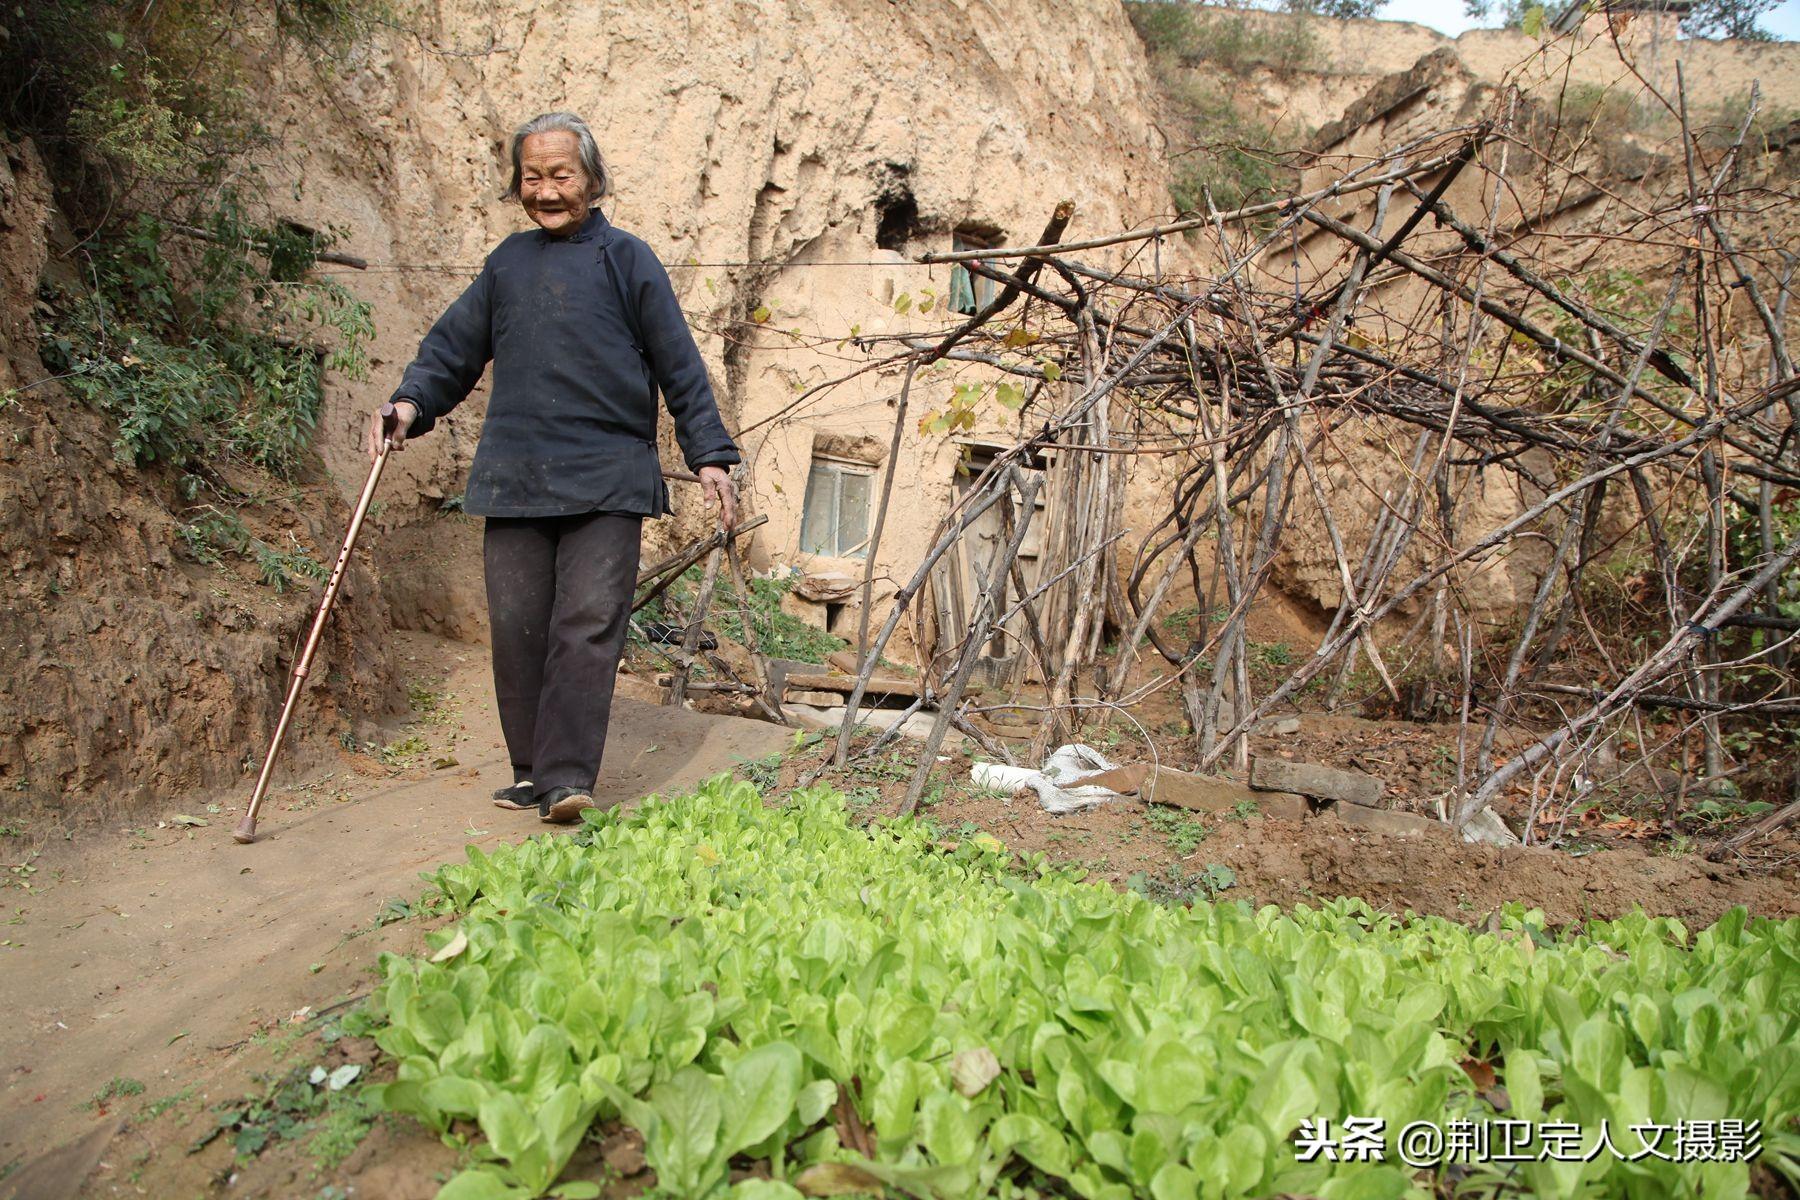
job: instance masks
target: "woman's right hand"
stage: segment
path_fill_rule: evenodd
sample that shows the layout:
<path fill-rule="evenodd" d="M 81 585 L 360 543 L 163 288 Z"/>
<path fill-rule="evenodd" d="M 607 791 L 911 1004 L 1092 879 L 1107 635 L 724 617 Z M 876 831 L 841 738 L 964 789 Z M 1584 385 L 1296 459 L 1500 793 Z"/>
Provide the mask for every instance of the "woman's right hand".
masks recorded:
<path fill-rule="evenodd" d="M 418 408 L 412 401 L 402 400 L 397 402 L 385 403 L 372 415 L 365 447 L 372 461 L 379 455 L 384 439 L 393 450 L 403 450 L 408 432 L 418 415 Z"/>

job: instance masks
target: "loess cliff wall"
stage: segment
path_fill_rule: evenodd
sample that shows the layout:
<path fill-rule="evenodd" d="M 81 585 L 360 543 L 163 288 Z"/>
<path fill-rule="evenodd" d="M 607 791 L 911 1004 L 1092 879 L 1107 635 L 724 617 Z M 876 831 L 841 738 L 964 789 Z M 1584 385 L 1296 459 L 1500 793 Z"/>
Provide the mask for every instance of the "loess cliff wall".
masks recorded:
<path fill-rule="evenodd" d="M 364 464 L 359 447 L 368 413 L 388 395 L 430 324 L 475 274 L 489 249 L 526 220 L 503 199 L 507 134 L 536 112 L 570 108 L 591 121 L 615 177 L 607 215 L 647 240 L 670 268 L 732 429 L 742 431 L 751 508 L 771 515 L 751 554 L 754 567 L 861 575 L 862 560 L 805 552 L 801 529 L 808 474 L 821 456 L 895 478 L 895 506 L 880 554 L 878 609 L 909 574 L 959 487 L 958 467 L 975 443 L 1012 443 L 1017 419 L 990 402 L 960 435 L 924 434 L 917 423 L 985 368 L 948 362 L 918 376 L 897 456 L 888 461 L 900 376 L 871 370 L 806 403 L 805 389 L 856 371 L 898 338 L 946 329 L 950 270 L 913 261 L 958 239 L 1033 241 L 1058 200 L 1075 201 L 1070 240 L 1138 226 L 1170 215 L 1170 160 L 1160 83 L 1124 10 L 1112 0 L 924 0 L 900 5 L 841 0 L 666 5 L 643 0 L 582 0 L 540 9 L 444 0 L 367 39 L 340 71 L 324 76 L 271 49 L 251 64 L 273 144 L 260 155 L 280 216 L 337 233 L 336 249 L 367 261 L 366 270 L 326 266 L 376 308 L 368 380 L 328 379 L 313 478 L 260 519 L 330 562 Z M 41 379 L 29 307 L 41 274 L 56 261 L 56 217 L 34 154 L 11 146 L 1 187 L 0 388 L 23 388 L 0 408 L 0 536 L 18 598 L 1 616 L 0 806 L 51 805 L 67 794 L 104 794 L 112 803 L 241 784 L 264 744 L 313 601 L 182 559 L 167 481 L 115 464 L 105 421 Z M 356 568 L 301 720 L 297 767 L 398 704 L 400 686 L 380 637 L 391 624 L 480 639 L 479 523 L 454 514 L 486 404 L 484 383 L 464 407 L 394 462 L 373 520 L 369 569 Z M 1263 108 L 1271 126 L 1332 155 L 1366 154 L 1395 138 L 1486 114 L 1499 82 L 1621 87 L 1617 54 L 1588 35 L 1591 51 L 1559 59 L 1520 33 L 1483 32 L 1453 40 L 1398 23 L 1313 21 L 1310 68 L 1208 76 Z M 1661 81 L 1681 56 L 1698 102 L 1722 112 L 1758 78 L 1775 106 L 1800 98 L 1800 61 L 1790 47 L 1660 43 L 1649 74 Z M 1298 536 L 1281 555 L 1276 580 L 1313 618 L 1338 602 L 1328 548 Z M 1344 527 L 1354 557 L 1378 507 L 1392 449 L 1372 441 L 1323 464 L 1337 486 L 1367 493 L 1368 522 Z M 673 485 L 677 515 L 648 529 L 647 558 L 696 535 L 706 524 L 696 488 Z M 1536 579 L 1529 554 L 1499 568 L 1479 591 L 1493 610 L 1510 608 Z M 1150 468 L 1132 479 L 1126 523 L 1147 528 L 1160 514 L 1167 481 Z M 1637 175 L 1656 158 L 1642 131 L 1606 141 Z M 1172 241 L 1157 248 L 1168 270 L 1204 270 L 1199 249 Z M 841 633 L 856 626 L 855 599 L 807 613 Z M 1485 502 L 1498 517 L 1532 498 L 1496 488 Z M 1261 269 L 1288 280 L 1292 265 L 1275 254 Z M 1574 212 L 1550 233 L 1596 227 Z M 1098 266 L 1125 261 L 1102 250 L 1084 257 Z M 665 428 L 664 465 L 681 465 Z"/>
<path fill-rule="evenodd" d="M 243 569 L 214 569 L 181 558 L 178 507 L 172 479 L 118 463 L 108 419 L 65 394 L 38 359 L 33 304 L 59 241 L 66 250 L 43 161 L 27 143 L 0 145 L 0 548 L 11 586 L 0 626 L 0 813 L 82 821 L 126 813 L 179 793 L 248 787 L 247 771 L 259 763 L 281 704 L 285 672 L 313 614 L 317 595 L 272 592 Z M 301 769 L 333 751 L 337 737 L 358 732 L 402 703 L 381 645 L 386 612 L 375 577 L 359 565 L 346 580 L 348 599 L 320 650 L 286 762 Z M 336 487 L 317 469 L 255 515 L 254 533 L 272 543 L 292 536 L 330 562 L 348 514 Z"/>
<path fill-rule="evenodd" d="M 756 502 L 777 512 L 797 502 L 794 423 L 775 416 L 802 385 L 851 369 L 864 355 L 843 339 L 943 324 L 943 311 L 906 323 L 893 309 L 897 295 L 946 294 L 949 270 L 911 265 L 908 254 L 949 242 L 959 226 L 1006 239 L 1035 236 L 1060 198 L 1078 204 L 1070 237 L 1122 228 L 1159 215 L 1168 205 L 1166 168 L 1141 47 L 1118 5 L 1098 0 L 1063 6 L 1024 0 L 722 4 L 576 3 L 529 11 L 454 1 L 435 7 L 430 27 L 371 46 L 364 62 L 327 88 L 267 63 L 270 103 L 282 147 L 269 166 L 293 183 L 293 216 L 344 230 L 340 248 L 372 262 L 350 282 L 378 307 L 374 375 L 364 386 L 335 385 L 321 427 L 321 453 L 347 479 L 366 412 L 388 393 L 428 325 L 473 275 L 489 248 L 525 223 L 516 206 L 502 201 L 504 142 L 512 127 L 541 110 L 570 109 L 589 119 L 616 178 L 608 217 L 646 239 L 670 268 L 733 429 L 758 425 L 745 440 Z M 382 521 L 414 527 L 461 490 L 483 412 L 485 384 L 459 412 L 401 458 Z M 872 379 L 803 417 L 851 436 L 892 427 L 880 397 L 893 386 Z M 677 517 L 649 529 L 647 554 L 693 534 L 702 526 L 696 488 L 676 485 Z M 759 561 L 791 559 L 797 547 L 762 538 Z M 665 435 L 664 466 L 682 465 Z M 467 537 L 435 523 L 433 537 Z M 933 482 L 948 496 L 950 471 Z"/>

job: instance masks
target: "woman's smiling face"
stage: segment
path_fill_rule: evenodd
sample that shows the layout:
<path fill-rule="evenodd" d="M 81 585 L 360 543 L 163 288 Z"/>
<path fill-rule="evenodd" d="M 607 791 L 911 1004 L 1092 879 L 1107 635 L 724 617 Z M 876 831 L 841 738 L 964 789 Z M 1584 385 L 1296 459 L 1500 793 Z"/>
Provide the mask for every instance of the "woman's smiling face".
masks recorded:
<path fill-rule="evenodd" d="M 520 200 L 526 212 L 536 224 L 553 236 L 565 236 L 577 230 L 586 218 L 594 186 L 580 163 L 578 138 L 572 132 L 554 131 L 529 135 L 520 146 Z"/>

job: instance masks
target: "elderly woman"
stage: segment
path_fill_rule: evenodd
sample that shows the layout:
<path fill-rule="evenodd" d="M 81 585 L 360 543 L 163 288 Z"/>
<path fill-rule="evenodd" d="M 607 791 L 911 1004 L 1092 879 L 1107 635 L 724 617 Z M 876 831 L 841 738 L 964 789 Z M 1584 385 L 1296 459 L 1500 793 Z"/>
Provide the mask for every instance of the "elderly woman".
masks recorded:
<path fill-rule="evenodd" d="M 517 200 L 537 229 L 510 235 L 493 250 L 476 279 L 432 327 L 392 397 L 392 413 L 372 423 L 368 448 L 375 453 L 383 436 L 396 451 L 431 428 L 465 398 L 492 359 L 492 391 L 465 494 L 464 511 L 485 518 L 484 557 L 496 695 L 515 782 L 493 796 L 500 808 L 535 811 L 546 822 L 566 823 L 591 806 L 635 583 L 642 520 L 671 511 L 655 446 L 659 389 L 670 412 L 683 455 L 726 527 L 735 521 L 735 494 L 728 470 L 740 457 L 720 418 L 705 368 L 663 267 L 642 240 L 611 225 L 595 206 L 608 190 L 608 175 L 590 129 L 572 113 L 549 113 L 526 122 L 512 137 L 510 200 Z"/>

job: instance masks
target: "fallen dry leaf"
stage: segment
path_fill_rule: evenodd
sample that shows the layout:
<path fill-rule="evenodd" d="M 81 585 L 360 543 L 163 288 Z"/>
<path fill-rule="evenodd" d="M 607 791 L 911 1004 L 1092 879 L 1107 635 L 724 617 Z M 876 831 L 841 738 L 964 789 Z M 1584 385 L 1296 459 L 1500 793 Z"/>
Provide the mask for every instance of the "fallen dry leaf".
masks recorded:
<path fill-rule="evenodd" d="M 1466 1058 L 1459 1065 L 1474 1085 L 1477 1091 L 1486 1091 L 1494 1087 L 1497 1079 L 1496 1074 L 1491 1064 L 1474 1058 Z"/>
<path fill-rule="evenodd" d="M 450 940 L 432 955 L 430 961 L 434 963 L 439 963 L 447 961 L 462 953 L 468 947 L 468 939 L 466 933 L 459 928 Z"/>
<path fill-rule="evenodd" d="M 840 1162 L 822 1162 L 814 1165 L 801 1172 L 793 1181 L 793 1185 L 805 1196 L 832 1196 L 881 1191 L 883 1186 L 876 1178 L 853 1164 Z"/>
<path fill-rule="evenodd" d="M 960 1052 L 954 1058 L 951 1073 L 956 1090 L 966 1097 L 975 1097 L 999 1076 L 1001 1067 L 994 1053 L 984 1046 Z"/>

